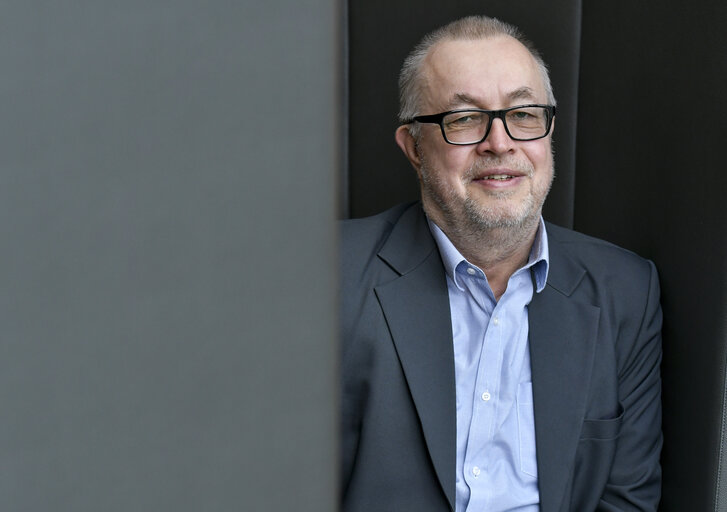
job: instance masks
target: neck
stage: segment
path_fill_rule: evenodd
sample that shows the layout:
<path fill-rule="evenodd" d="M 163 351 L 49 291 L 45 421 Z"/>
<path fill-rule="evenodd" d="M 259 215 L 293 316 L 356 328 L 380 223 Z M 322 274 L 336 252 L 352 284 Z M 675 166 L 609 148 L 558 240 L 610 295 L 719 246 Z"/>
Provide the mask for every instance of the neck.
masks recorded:
<path fill-rule="evenodd" d="M 526 264 L 538 229 L 540 214 L 516 226 L 467 229 L 460 226 L 450 226 L 445 223 L 440 223 L 440 219 L 433 219 L 463 256 L 469 261 L 482 269 L 486 276 L 494 295 L 498 300 L 506 290 L 509 279 L 513 273 Z"/>

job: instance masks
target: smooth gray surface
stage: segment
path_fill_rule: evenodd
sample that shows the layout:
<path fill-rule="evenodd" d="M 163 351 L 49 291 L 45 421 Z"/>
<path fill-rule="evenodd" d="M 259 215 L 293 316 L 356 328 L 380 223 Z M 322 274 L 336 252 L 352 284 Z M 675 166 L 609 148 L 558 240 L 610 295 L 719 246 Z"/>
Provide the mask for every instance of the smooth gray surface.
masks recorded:
<path fill-rule="evenodd" d="M 340 22 L 334 1 L 256 3 L 216 1 L 49 2 L 8 0 L 0 5 L 0 384 L 0 493 L 4 510 L 107 511 L 150 510 L 289 510 L 318 512 L 335 509 L 336 428 L 335 321 L 335 178 L 338 168 Z"/>

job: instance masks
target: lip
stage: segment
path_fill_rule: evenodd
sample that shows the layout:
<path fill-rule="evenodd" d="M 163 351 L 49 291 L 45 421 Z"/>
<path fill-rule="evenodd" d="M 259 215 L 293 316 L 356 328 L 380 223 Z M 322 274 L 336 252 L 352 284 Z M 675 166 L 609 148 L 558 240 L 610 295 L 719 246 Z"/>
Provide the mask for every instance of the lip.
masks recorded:
<path fill-rule="evenodd" d="M 486 188 L 505 188 L 517 185 L 525 178 L 525 173 L 515 170 L 503 168 L 504 169 L 489 169 L 478 173 L 471 181 Z"/>

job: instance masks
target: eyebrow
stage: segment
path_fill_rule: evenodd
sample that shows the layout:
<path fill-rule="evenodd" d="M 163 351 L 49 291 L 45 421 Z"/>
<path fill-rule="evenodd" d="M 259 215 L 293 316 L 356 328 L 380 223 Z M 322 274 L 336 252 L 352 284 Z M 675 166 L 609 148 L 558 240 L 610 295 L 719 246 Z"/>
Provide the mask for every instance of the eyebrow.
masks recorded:
<path fill-rule="evenodd" d="M 457 93 L 452 98 L 445 106 L 446 109 L 458 108 L 465 104 L 472 105 L 478 105 L 478 101 L 471 96 L 465 93 Z M 507 94 L 507 97 L 510 101 L 523 100 L 535 101 L 535 95 L 533 89 L 527 86 L 523 86 Z"/>
<path fill-rule="evenodd" d="M 507 95 L 509 99 L 514 100 L 524 99 L 535 100 L 535 96 L 534 91 L 530 87 L 524 86 L 513 91 Z"/>
<path fill-rule="evenodd" d="M 465 93 L 456 93 L 452 98 L 445 106 L 446 109 L 448 109 L 460 107 L 464 104 L 477 105 L 478 102 L 472 97 Z"/>

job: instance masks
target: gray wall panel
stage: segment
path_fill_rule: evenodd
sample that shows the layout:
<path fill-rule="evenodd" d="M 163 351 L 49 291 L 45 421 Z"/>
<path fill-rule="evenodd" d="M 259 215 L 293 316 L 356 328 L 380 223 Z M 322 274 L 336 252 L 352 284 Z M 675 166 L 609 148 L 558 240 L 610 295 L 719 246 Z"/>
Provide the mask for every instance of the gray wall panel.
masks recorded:
<path fill-rule="evenodd" d="M 0 174 L 0 378 L 0 494 L 7 510 L 335 510 L 335 266 L 335 197 L 338 166 L 340 23 L 335 2 L 197 2 L 186 1 L 4 2 L 0 8 Z"/>

